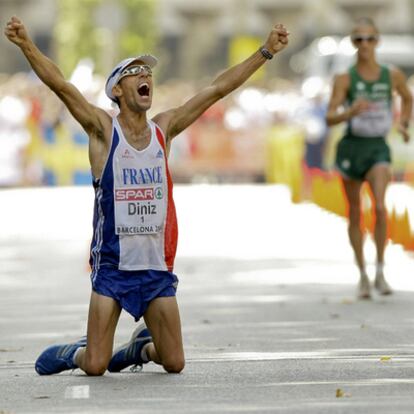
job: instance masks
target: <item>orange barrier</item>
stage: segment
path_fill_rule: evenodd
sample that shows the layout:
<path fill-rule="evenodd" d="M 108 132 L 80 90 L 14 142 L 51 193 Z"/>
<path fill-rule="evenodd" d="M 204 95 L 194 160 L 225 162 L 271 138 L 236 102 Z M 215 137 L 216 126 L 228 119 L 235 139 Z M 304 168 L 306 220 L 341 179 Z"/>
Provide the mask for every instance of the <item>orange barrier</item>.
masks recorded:
<path fill-rule="evenodd" d="M 304 169 L 304 173 L 308 176 L 307 182 L 309 183 L 310 189 L 309 198 L 316 204 L 329 211 L 344 217 L 348 217 L 348 207 L 341 179 L 338 173 L 331 172 L 326 172 L 318 170 L 309 170 Z M 407 250 L 414 251 L 414 228 L 410 221 L 409 211 L 407 206 L 402 213 L 397 213 L 395 207 L 388 212 L 388 238 L 393 242 L 401 245 Z M 368 185 L 364 185 L 362 189 L 361 200 L 361 227 L 363 231 L 367 231 L 372 234 L 375 227 L 375 214 L 373 210 L 374 203 Z"/>
<path fill-rule="evenodd" d="M 310 200 L 322 208 L 343 217 L 348 217 L 348 207 L 341 178 L 337 172 L 328 172 L 317 169 L 310 169 L 303 164 L 304 146 L 304 139 L 303 130 L 297 127 L 280 123 L 269 130 L 267 137 L 267 161 L 266 176 L 267 182 L 285 184 L 290 188 L 293 202 L 299 202 L 303 200 Z M 387 192 L 388 226 L 388 237 L 392 242 L 400 244 L 407 250 L 414 251 L 414 215 L 410 216 L 409 212 L 414 213 L 414 188 L 408 184 L 391 183 Z M 373 234 L 375 226 L 375 217 L 373 197 L 367 184 L 362 187 L 361 196 L 361 229 Z M 405 176 L 406 182 L 414 184 L 414 163 L 407 166 Z"/>
<path fill-rule="evenodd" d="M 405 209 L 403 214 L 397 214 L 394 208 L 389 217 L 389 238 L 394 242 L 403 245 L 406 250 L 414 251 L 414 236 L 410 222 L 408 211 L 409 210 Z"/>

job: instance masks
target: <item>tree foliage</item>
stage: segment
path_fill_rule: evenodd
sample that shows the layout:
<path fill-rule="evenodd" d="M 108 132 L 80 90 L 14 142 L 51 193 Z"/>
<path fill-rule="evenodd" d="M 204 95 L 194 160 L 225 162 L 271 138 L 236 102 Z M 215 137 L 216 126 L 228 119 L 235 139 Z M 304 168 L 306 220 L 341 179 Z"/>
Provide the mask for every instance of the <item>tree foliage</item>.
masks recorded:
<path fill-rule="evenodd" d="M 156 0 L 58 0 L 58 15 L 54 33 L 57 61 L 66 76 L 70 74 L 82 58 L 90 58 L 94 61 L 97 72 L 105 75 L 110 67 L 123 58 L 145 52 L 155 52 L 158 36 L 155 22 Z M 111 10 L 117 13 L 112 14 Z"/>

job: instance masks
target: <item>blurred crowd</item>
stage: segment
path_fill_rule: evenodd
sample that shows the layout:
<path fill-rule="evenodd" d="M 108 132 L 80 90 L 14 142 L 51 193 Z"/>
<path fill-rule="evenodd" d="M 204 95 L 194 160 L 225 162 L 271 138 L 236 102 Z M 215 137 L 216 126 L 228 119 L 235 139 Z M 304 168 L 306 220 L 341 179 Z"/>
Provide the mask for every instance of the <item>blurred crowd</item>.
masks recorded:
<path fill-rule="evenodd" d="M 324 121 L 329 87 L 308 92 L 288 80 L 274 79 L 270 82 L 253 82 L 216 104 L 195 123 L 174 140 L 170 157 L 170 165 L 176 182 L 278 182 L 291 164 L 304 162 L 311 168 L 330 169 L 333 162 L 334 146 L 341 133 L 341 129 L 328 130 Z M 90 184 L 91 178 L 88 157 L 87 136 L 53 93 L 30 72 L 0 77 L 0 186 L 77 185 Z M 104 78 L 94 75 L 89 61 L 80 62 L 70 79 L 81 91 L 89 101 L 103 108 L 114 116 L 118 110 L 104 94 Z M 198 84 L 180 81 L 171 81 L 165 84 L 156 85 L 150 116 L 162 111 L 181 104 L 203 85 L 203 80 Z M 397 155 L 397 167 L 406 168 L 414 158 L 414 145 L 403 147 L 401 140 L 395 139 L 393 148 Z"/>

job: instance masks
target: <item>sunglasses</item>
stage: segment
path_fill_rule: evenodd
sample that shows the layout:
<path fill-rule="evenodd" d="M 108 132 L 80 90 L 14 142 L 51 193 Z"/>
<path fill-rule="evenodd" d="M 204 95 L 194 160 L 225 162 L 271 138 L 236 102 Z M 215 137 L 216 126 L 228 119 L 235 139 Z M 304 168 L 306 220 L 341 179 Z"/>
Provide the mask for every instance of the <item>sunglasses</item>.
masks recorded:
<path fill-rule="evenodd" d="M 148 65 L 137 65 L 126 68 L 122 71 L 120 77 L 119 76 L 118 82 L 124 77 L 129 76 L 133 76 L 138 75 L 144 72 L 145 71 L 148 75 L 152 76 L 152 70 L 150 66 Z"/>
<path fill-rule="evenodd" d="M 368 41 L 366 42 L 372 43 L 378 40 L 378 36 L 372 35 L 355 35 L 357 36 L 352 36 L 352 41 L 357 44 L 359 44 L 363 42 L 364 41 Z"/>

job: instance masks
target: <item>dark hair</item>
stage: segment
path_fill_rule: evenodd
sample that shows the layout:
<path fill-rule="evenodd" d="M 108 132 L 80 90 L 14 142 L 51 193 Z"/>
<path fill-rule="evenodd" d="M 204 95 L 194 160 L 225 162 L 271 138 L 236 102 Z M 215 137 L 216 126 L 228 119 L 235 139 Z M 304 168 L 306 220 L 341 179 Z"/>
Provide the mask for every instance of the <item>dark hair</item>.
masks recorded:
<path fill-rule="evenodd" d="M 371 26 L 377 33 L 378 31 L 378 29 L 373 19 L 369 17 L 363 16 L 365 17 L 360 17 L 355 20 L 353 31 L 359 26 Z"/>

